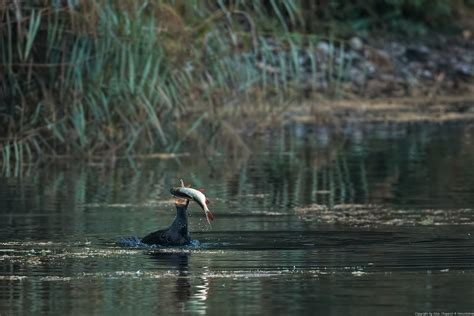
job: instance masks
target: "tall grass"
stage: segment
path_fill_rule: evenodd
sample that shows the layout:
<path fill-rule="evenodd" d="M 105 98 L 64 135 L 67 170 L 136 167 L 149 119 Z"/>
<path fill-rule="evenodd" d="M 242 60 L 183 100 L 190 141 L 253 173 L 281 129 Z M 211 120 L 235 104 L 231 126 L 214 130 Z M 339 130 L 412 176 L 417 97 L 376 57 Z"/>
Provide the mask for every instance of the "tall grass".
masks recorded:
<path fill-rule="evenodd" d="M 198 132 L 211 137 L 217 133 L 216 129 L 226 125 L 219 121 L 219 113 L 226 112 L 240 100 L 251 102 L 270 97 L 283 101 L 290 93 L 328 88 L 336 94 L 341 94 L 350 64 L 345 53 L 345 42 L 332 36 L 324 37 L 306 33 L 312 29 L 312 11 L 317 16 L 325 1 L 318 1 L 315 7 L 305 0 L 262 1 L 228 0 L 209 1 L 143 0 L 98 1 L 94 0 L 51 1 L 45 0 L 5 0 L 0 3 L 0 148 L 3 164 L 41 157 L 112 157 L 146 153 L 179 151 L 192 133 Z M 322 42 L 328 49 L 320 50 Z"/>
<path fill-rule="evenodd" d="M 261 91 L 273 95 L 282 95 L 297 87 L 307 87 L 308 78 L 318 78 L 315 60 L 315 37 L 309 40 L 312 46 L 304 45 L 300 35 L 290 32 L 286 20 L 296 22 L 302 15 L 297 1 L 270 1 L 270 5 L 250 1 L 102 1 L 84 0 L 68 1 L 66 5 L 56 1 L 12 1 L 0 3 L 0 101 L 0 147 L 4 163 L 33 157 L 50 156 L 103 157 L 132 154 L 138 152 L 177 151 L 189 132 L 213 123 L 217 111 L 232 100 Z M 176 121 L 190 113 L 197 113 L 187 128 L 177 130 Z M 313 67 L 307 69 L 302 67 L 301 56 L 310 56 Z"/>

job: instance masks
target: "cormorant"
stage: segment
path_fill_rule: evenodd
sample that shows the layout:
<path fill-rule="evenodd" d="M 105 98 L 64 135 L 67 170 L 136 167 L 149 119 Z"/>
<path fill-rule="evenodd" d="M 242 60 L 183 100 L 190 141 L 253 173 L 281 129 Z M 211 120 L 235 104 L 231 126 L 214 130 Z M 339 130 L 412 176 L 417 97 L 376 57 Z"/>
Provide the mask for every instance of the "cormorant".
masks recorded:
<path fill-rule="evenodd" d="M 181 199 L 177 199 L 175 202 L 176 212 L 177 210 L 176 216 L 173 222 L 170 227 L 166 229 L 153 232 L 145 236 L 140 242 L 150 245 L 154 244 L 164 246 L 181 246 L 190 244 L 192 239 L 188 231 L 187 212 L 187 208 L 189 204 L 189 200 Z"/>

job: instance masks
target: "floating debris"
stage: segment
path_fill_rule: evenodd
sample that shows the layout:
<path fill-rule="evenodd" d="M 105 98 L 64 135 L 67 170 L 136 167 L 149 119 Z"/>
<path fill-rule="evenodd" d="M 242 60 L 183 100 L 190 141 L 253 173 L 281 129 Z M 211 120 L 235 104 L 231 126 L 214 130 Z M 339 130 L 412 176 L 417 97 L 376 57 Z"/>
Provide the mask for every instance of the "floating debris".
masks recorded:
<path fill-rule="evenodd" d="M 366 204 L 344 204 L 336 205 L 331 208 L 325 205 L 314 204 L 303 207 L 298 207 L 293 210 L 303 219 L 309 221 L 318 221 L 333 224 L 341 224 L 359 226 L 375 226 L 379 225 L 400 226 L 405 225 L 409 226 L 454 225 L 470 225 L 474 224 L 474 210 L 470 209 L 396 209 L 380 205 Z"/>

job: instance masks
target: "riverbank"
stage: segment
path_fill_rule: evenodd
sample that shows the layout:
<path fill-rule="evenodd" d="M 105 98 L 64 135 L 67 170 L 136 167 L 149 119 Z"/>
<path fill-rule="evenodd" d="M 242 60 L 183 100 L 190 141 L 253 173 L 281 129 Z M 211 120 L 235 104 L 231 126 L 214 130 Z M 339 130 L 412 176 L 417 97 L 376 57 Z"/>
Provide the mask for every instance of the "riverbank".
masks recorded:
<path fill-rule="evenodd" d="M 344 31 L 344 22 L 365 20 L 371 14 L 359 2 L 359 15 L 348 20 L 337 9 L 354 9 L 338 2 L 324 8 L 323 24 L 314 23 L 307 11 L 320 16 L 320 8 L 304 1 L 295 6 L 290 0 L 278 4 L 237 2 L 233 5 L 185 4 L 137 2 L 102 3 L 80 0 L 66 4 L 36 5 L 7 1 L 0 8 L 4 28 L 1 34 L 4 45 L 0 46 L 0 149 L 2 161 L 31 160 L 65 157 L 85 160 L 100 157 L 166 157 L 185 152 L 197 143 L 206 149 L 211 141 L 217 146 L 244 146 L 242 136 L 261 131 L 292 116 L 298 119 L 314 117 L 315 122 L 329 121 L 334 117 L 341 119 L 368 115 L 368 105 L 379 102 L 377 119 L 391 119 L 397 110 L 404 115 L 410 105 L 419 101 L 403 101 L 414 98 L 432 106 L 420 107 L 436 116 L 469 117 L 474 78 L 474 44 L 472 23 L 457 23 L 459 17 L 467 18 L 472 10 L 469 4 L 439 8 L 387 3 L 384 8 L 376 8 L 381 17 L 403 12 L 383 35 L 373 30 L 384 25 L 383 19 L 374 19 L 363 32 L 355 27 L 349 32 Z M 444 110 L 437 108 L 438 100 L 454 96 L 466 96 L 465 100 Z M 433 18 L 447 23 L 444 31 L 433 27 Z M 407 12 L 419 12 L 417 17 Z"/>
<path fill-rule="evenodd" d="M 329 83 L 328 78 L 319 77 L 320 80 L 311 81 L 309 73 L 305 88 L 295 93 L 279 107 L 271 108 L 277 101 L 263 100 L 264 105 L 256 105 L 249 102 L 243 116 L 247 118 L 257 117 L 252 123 L 261 126 L 270 126 L 268 116 L 271 121 L 297 121 L 311 123 L 328 123 L 356 121 L 412 122 L 423 121 L 439 122 L 450 121 L 465 121 L 474 119 L 474 56 L 470 53 L 474 48 L 474 39 L 469 31 L 461 35 L 448 37 L 440 34 L 435 34 L 427 41 L 399 41 L 388 38 L 377 38 L 364 43 L 360 38 L 354 37 L 338 48 L 330 47 L 327 41 L 318 42 L 313 54 L 318 57 L 318 63 L 323 71 L 327 71 L 331 60 L 335 62 L 334 69 L 343 68 L 345 76 L 341 76 L 336 83 Z M 310 73 L 307 60 L 299 57 L 301 67 Z M 244 124 L 248 129 L 253 124 Z"/>
<path fill-rule="evenodd" d="M 383 98 L 350 100 L 326 101 L 316 102 L 306 102 L 300 107 L 291 111 L 289 116 L 293 121 L 302 122 L 317 122 L 319 117 L 326 118 L 326 121 L 341 122 L 393 122 L 397 123 L 422 122 L 431 122 L 474 121 L 474 96 L 470 95 L 464 96 L 439 96 L 434 98 L 420 97 L 409 98 L 405 97 L 395 98 Z"/>

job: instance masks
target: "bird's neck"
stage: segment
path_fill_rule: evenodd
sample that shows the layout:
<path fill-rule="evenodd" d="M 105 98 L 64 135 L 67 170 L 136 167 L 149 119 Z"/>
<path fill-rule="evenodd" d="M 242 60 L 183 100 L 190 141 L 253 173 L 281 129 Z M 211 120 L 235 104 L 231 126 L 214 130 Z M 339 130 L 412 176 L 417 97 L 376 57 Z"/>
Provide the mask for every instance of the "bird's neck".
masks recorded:
<path fill-rule="evenodd" d="M 176 209 L 176 216 L 171 226 L 172 227 L 179 230 L 183 233 L 188 234 L 188 230 L 187 228 L 188 224 L 187 213 L 187 207 L 183 206 L 177 206 Z"/>

